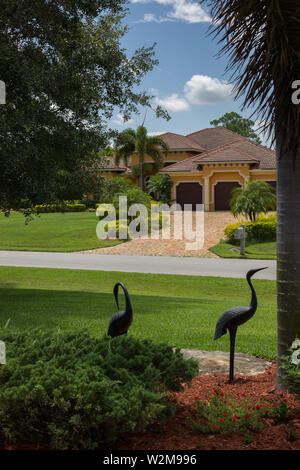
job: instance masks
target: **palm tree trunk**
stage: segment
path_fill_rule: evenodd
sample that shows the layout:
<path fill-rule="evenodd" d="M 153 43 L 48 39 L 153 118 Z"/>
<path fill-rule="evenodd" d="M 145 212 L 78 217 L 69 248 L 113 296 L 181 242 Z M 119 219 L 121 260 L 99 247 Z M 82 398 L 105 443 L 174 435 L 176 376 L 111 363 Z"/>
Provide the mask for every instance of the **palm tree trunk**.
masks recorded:
<path fill-rule="evenodd" d="M 143 159 L 144 161 L 143 155 L 140 155 L 139 158 L 139 170 L 140 168 L 139 183 L 140 189 L 142 190 L 144 189 L 143 174 Z"/>
<path fill-rule="evenodd" d="M 277 388 L 284 389 L 281 380 L 283 376 L 283 371 L 280 367 L 280 358 L 286 354 L 288 346 L 290 347 L 297 334 L 300 338 L 300 149 L 294 166 L 292 160 L 292 155 L 282 154 L 279 148 L 279 141 L 277 141 L 278 145 L 277 154 L 277 303 L 278 325 L 278 356 L 279 366 L 277 372 L 276 384 Z"/>

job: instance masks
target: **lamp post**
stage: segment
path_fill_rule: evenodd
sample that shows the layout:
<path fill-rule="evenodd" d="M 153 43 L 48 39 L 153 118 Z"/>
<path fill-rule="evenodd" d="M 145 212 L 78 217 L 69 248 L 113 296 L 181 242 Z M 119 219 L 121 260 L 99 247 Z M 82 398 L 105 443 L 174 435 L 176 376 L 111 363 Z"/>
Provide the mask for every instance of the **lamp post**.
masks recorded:
<path fill-rule="evenodd" d="M 240 241 L 240 255 L 245 255 L 245 244 L 247 236 L 246 227 L 245 229 L 245 224 L 242 224 L 241 227 L 235 230 L 235 239 L 241 240 Z"/>

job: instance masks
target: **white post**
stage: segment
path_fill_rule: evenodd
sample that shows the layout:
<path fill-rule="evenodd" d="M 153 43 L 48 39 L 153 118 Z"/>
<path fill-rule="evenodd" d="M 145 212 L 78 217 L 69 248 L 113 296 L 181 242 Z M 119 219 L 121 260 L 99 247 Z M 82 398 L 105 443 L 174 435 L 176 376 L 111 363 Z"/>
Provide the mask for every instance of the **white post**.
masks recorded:
<path fill-rule="evenodd" d="M 241 255 L 245 255 L 245 245 L 246 235 L 245 224 L 242 224 L 241 226 L 242 230 L 242 234 L 240 248 L 240 253 Z"/>

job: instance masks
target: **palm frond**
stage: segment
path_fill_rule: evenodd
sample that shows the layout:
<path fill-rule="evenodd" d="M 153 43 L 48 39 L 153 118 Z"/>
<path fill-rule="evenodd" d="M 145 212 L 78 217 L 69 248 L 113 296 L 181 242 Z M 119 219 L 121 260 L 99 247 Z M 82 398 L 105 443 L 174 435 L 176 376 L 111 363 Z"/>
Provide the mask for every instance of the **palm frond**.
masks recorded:
<path fill-rule="evenodd" d="M 219 36 L 219 42 L 222 46 L 219 53 L 229 55 L 229 63 L 226 71 L 231 73 L 230 80 L 234 85 L 234 91 L 237 99 L 244 95 L 244 108 L 248 107 L 253 108 L 258 120 L 264 122 L 263 130 L 271 136 L 276 137 L 280 155 L 287 151 L 293 160 L 300 143 L 300 105 L 296 105 L 292 102 L 293 82 L 300 79 L 300 5 L 298 0 L 200 0 L 209 5 L 213 19 L 211 30 L 215 37 Z"/>
<path fill-rule="evenodd" d="M 126 129 L 118 135 L 116 139 L 114 144 L 115 154 L 114 160 L 116 165 L 119 166 L 121 158 L 123 160 L 125 165 L 128 166 L 129 156 L 135 151 L 136 133 L 133 129 Z"/>
<path fill-rule="evenodd" d="M 169 151 L 169 147 L 167 143 L 164 140 L 157 136 L 151 136 L 149 137 L 148 138 L 148 144 L 151 145 L 159 147 L 167 154 Z"/>
<path fill-rule="evenodd" d="M 147 147 L 147 154 L 151 157 L 154 162 L 155 166 L 155 169 L 158 170 L 163 167 L 163 155 L 160 149 L 155 145 L 148 144 Z"/>

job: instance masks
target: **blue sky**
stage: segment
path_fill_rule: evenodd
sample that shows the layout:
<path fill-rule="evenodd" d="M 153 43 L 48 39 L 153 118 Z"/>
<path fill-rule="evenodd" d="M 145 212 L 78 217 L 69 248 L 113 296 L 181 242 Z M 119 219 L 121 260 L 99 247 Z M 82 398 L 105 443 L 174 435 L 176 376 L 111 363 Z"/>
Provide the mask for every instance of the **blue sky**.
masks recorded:
<path fill-rule="evenodd" d="M 148 111 L 145 124 L 149 133 L 173 132 L 185 135 L 210 126 L 210 121 L 218 118 L 227 112 L 235 111 L 247 118 L 251 116 L 251 110 L 241 111 L 241 100 L 236 101 L 232 93 L 232 86 L 229 82 L 230 75 L 225 73 L 227 57 L 217 58 L 216 55 L 220 48 L 218 41 L 208 34 L 210 19 L 208 12 L 195 0 L 130 0 L 128 5 L 129 13 L 125 20 L 130 32 L 123 38 L 123 44 L 130 56 L 139 46 L 149 46 L 156 42 L 156 57 L 159 61 L 159 65 L 151 72 L 146 75 L 140 88 L 154 95 L 153 104 L 159 104 L 167 109 L 171 117 L 170 121 L 155 118 L 154 113 Z M 129 122 L 124 123 L 120 114 L 116 113 L 111 126 L 118 130 L 128 127 L 136 128 L 143 120 L 144 114 L 133 116 Z"/>

